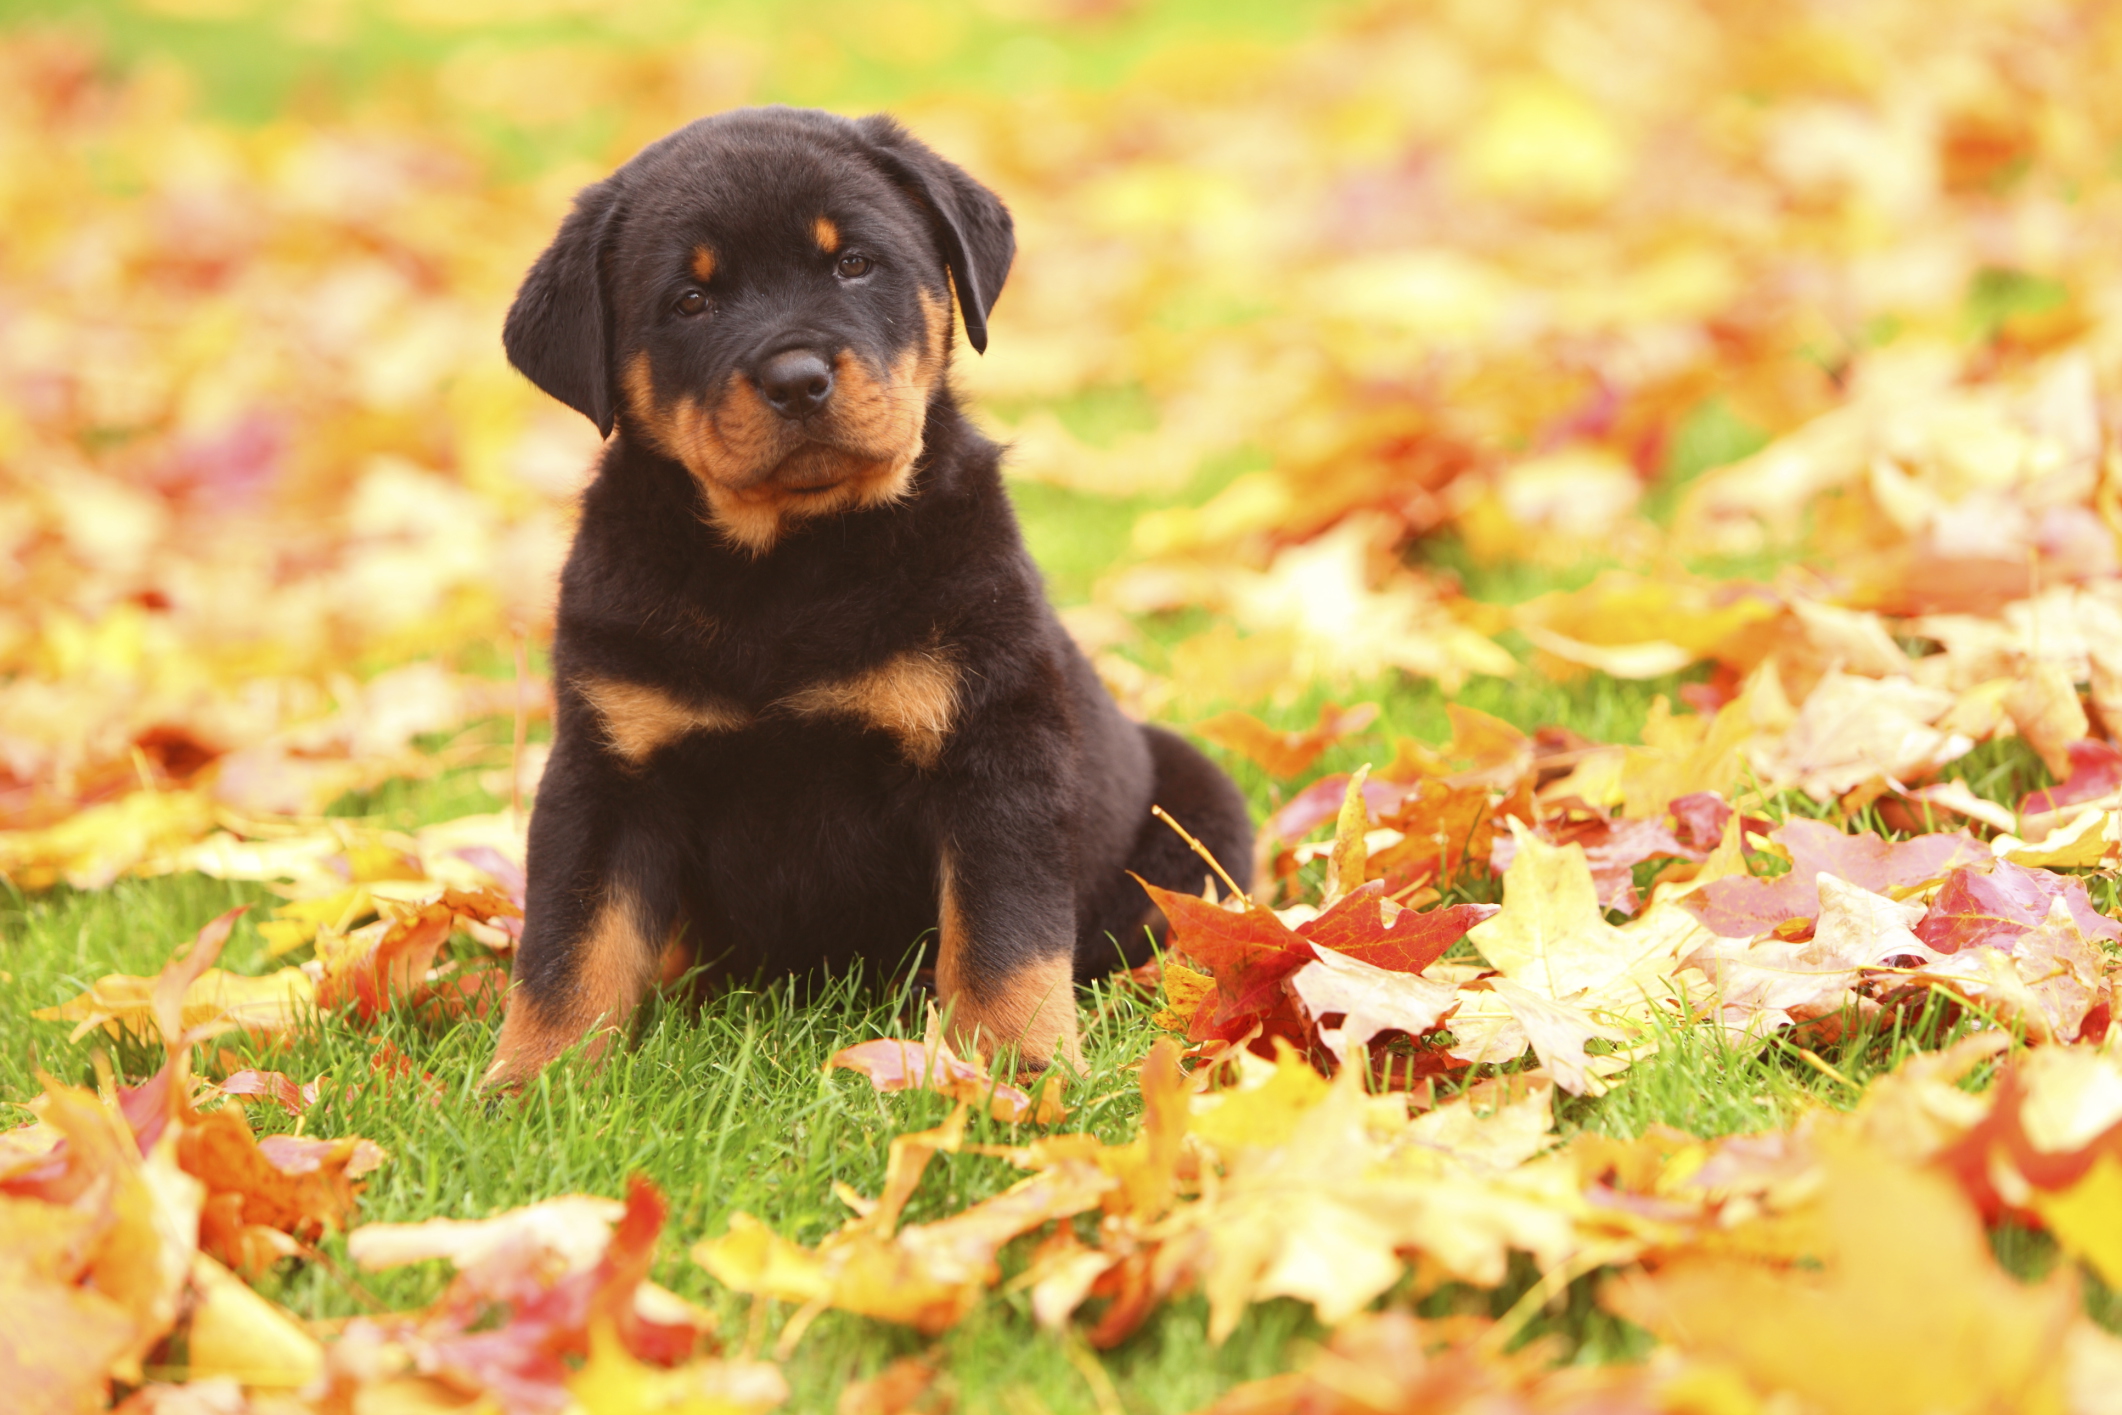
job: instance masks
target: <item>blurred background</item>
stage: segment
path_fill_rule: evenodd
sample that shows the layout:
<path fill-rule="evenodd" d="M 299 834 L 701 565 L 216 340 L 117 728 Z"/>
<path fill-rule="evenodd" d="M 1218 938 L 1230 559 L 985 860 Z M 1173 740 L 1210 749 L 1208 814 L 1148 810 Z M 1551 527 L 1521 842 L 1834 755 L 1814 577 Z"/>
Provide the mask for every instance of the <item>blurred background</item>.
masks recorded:
<path fill-rule="evenodd" d="M 497 330 L 516 283 L 579 187 L 691 117 L 749 102 L 891 111 L 1009 202 L 1022 244 L 983 359 L 960 348 L 956 380 L 1011 455 L 1013 489 L 1058 604 L 1131 709 L 1184 722 L 1233 705 L 1290 717 L 1331 693 L 1478 693 L 1514 719 L 1553 709 L 1527 683 L 1656 682 L 1713 707 L 1766 652 L 1794 597 L 1905 616 L 1964 616 L 2115 569 L 2106 430 L 2121 350 L 2122 9 L 1995 0 L 1350 0 L 839 0 L 765 4 L 566 0 L 0 0 L 0 867 L 20 881 L 94 883 L 217 828 L 319 812 L 390 779 L 464 778 L 459 809 L 508 797 L 509 717 L 538 718 L 552 582 L 597 437 L 506 367 Z"/>

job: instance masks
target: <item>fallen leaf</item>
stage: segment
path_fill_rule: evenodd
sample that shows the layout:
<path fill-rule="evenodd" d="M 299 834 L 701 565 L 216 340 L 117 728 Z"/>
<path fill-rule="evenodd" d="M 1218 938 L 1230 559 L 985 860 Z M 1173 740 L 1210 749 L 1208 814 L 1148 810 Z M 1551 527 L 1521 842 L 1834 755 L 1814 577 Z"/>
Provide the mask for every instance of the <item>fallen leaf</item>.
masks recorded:
<path fill-rule="evenodd" d="M 1575 843 L 1583 848 L 1603 907 L 1633 915 L 1640 905 L 1633 877 L 1633 866 L 1660 857 L 1700 862 L 1717 839 L 1712 835 L 1707 846 L 1696 848 L 1683 843 L 1660 821 L 1615 819 L 1594 813 L 1580 819 L 1551 818 L 1542 822 L 1536 833 L 1554 843 Z M 1499 875 L 1506 872 L 1516 852 L 1515 836 L 1497 835 L 1490 850 L 1490 868 Z M 1695 823 L 1707 831 L 1711 813 L 1702 812 Z M 1716 821 L 1715 830 L 1721 835 L 1722 820 Z"/>
<path fill-rule="evenodd" d="M 1805 699 L 1788 729 L 1774 740 L 1757 740 L 1750 746 L 1750 757 L 1763 779 L 1774 786 L 1794 786 L 1823 802 L 1878 779 L 1903 783 L 1922 777 L 1971 750 L 1973 740 L 1932 727 L 1955 704 L 1952 695 L 1902 678 L 1874 679 L 1831 670 Z"/>
<path fill-rule="evenodd" d="M 2090 726 L 2069 671 L 2054 660 L 2042 660 L 2026 667 L 2002 701 L 2018 731 L 2056 777 L 2065 777 L 2075 765 L 2070 747 L 2086 738 Z"/>
<path fill-rule="evenodd" d="M 198 1254 L 190 1272 L 195 1295 L 187 1332 L 188 1378 L 194 1381 L 228 1376 L 247 1387 L 292 1390 L 311 1384 L 323 1371 L 324 1359 L 321 1345 L 288 1311 L 263 1298 L 207 1255 Z"/>
<path fill-rule="evenodd" d="M 1824 1267 L 1820 1272 L 1774 1271 L 1733 1258 L 1684 1255 L 1651 1273 L 1624 1274 L 1603 1295 L 1610 1307 L 1690 1355 L 1730 1364 L 1763 1396 L 1782 1391 L 1823 1411 L 1868 1415 L 1920 1415 L 1952 1408 L 2063 1411 L 2061 1353 L 2078 1311 L 2075 1288 L 2059 1275 L 2040 1285 L 2019 1284 L 1998 1269 L 1975 1216 L 1945 1180 L 1898 1164 L 1866 1146 L 1846 1141 L 1829 1148 L 1821 1210 Z"/>
<path fill-rule="evenodd" d="M 1351 1048 L 1367 1044 L 1381 1032 L 1394 1030 L 1417 1036 L 1437 1025 L 1458 1002 L 1456 988 L 1426 979 L 1413 972 L 1389 970 L 1319 947 L 1310 961 L 1291 975 L 1289 985 L 1318 1025 L 1319 1039 L 1343 1066 L 1349 1062 Z M 1329 1028 L 1319 1020 L 1336 1013 L 1344 1015 L 1339 1026 Z"/>
<path fill-rule="evenodd" d="M 1326 821 L 1335 819 L 1344 800 L 1350 773 L 1336 773 L 1314 780 L 1267 819 L 1260 828 L 1263 839 L 1290 841 L 1300 840 Z M 1374 778 L 1366 779 L 1362 789 L 1368 814 L 1381 819 L 1388 815 L 1413 788 L 1412 784 Z"/>
<path fill-rule="evenodd" d="M 1949 955 L 1974 946 L 1989 944 L 2005 947 L 2043 923 L 2053 902 L 2061 898 L 2078 929 L 2088 937 L 2122 942 L 2122 925 L 2095 912 L 2082 880 L 2039 869 L 2028 869 L 2001 858 L 1987 870 L 1967 866 L 1951 872 L 1916 928 L 1917 935 L 1937 953 Z"/>
<path fill-rule="evenodd" d="M 1299 731 L 1278 731 L 1245 712 L 1229 711 L 1194 725 L 1194 734 L 1232 751 L 1259 766 L 1271 776 L 1288 778 L 1302 774 L 1328 747 L 1369 727 L 1381 711 L 1376 703 L 1361 703 L 1344 710 L 1329 702 L 1321 707 L 1316 726 Z"/>
<path fill-rule="evenodd" d="M 112 1377 L 138 1383 L 142 1361 L 175 1325 L 194 1254 L 204 1186 L 177 1167 L 174 1137 L 165 1134 L 144 1149 L 125 1118 L 90 1093 L 48 1081 L 37 1110 L 66 1138 L 45 1163 L 0 1184 L 0 1299 L 12 1317 L 0 1327 L 0 1366 L 6 1367 L 11 1392 L 37 1394 L 59 1411 L 103 1404 Z"/>
<path fill-rule="evenodd" d="M 2107 807 L 2122 804 L 2122 750 L 2095 737 L 2072 741 L 2067 748 L 2067 771 L 2055 773 L 2063 778 L 2056 786 L 2028 794 L 2019 804 L 2018 811 L 2023 817 L 2045 818 L 2088 805 Z M 2027 829 L 2039 828 L 2030 820 Z"/>
<path fill-rule="evenodd" d="M 1559 1088 L 1576 1095 L 1601 1094 L 1606 1088 L 1585 1051 L 1586 1042 L 1596 1039 L 1619 1043 L 1627 1041 L 1627 1035 L 1593 1020 L 1583 1009 L 1545 996 L 1503 978 L 1492 980 L 1489 987 L 1502 1000 L 1525 1033 L 1528 1042 Z"/>
<path fill-rule="evenodd" d="M 2122 1288 L 2122 1161 L 2112 1154 L 2102 1155 L 2082 1179 L 2069 1188 L 2052 1192 L 2035 1190 L 2028 1200 L 2065 1251 L 2089 1264 L 2109 1288 Z"/>
<path fill-rule="evenodd" d="M 185 976 L 180 991 L 181 1022 L 176 1033 L 200 1041 L 238 1028 L 262 1037 L 281 1035 L 309 1024 L 315 987 L 300 969 L 284 969 L 263 977 L 238 976 L 212 967 L 192 967 Z M 99 979 L 87 992 L 58 1005 L 31 1013 L 38 1020 L 76 1022 L 73 1041 L 100 1027 L 114 1037 L 128 1033 L 142 1040 L 159 1039 L 177 1018 L 157 1020 L 157 990 L 173 976 L 170 968 L 153 977 L 111 974 Z M 216 955 L 242 909 L 238 908 L 211 920 L 171 965 Z"/>
<path fill-rule="evenodd" d="M 347 1236 L 347 1253 L 361 1269 L 376 1271 L 434 1259 L 446 1260 L 480 1291 L 497 1296 L 515 1289 L 519 1273 L 528 1271 L 549 1277 L 591 1270 L 610 1243 L 612 1226 L 625 1214 L 625 1205 L 618 1200 L 578 1194 L 540 1201 L 481 1220 L 430 1219 L 412 1223 L 368 1223 L 354 1228 Z"/>
<path fill-rule="evenodd" d="M 1981 1007 L 2000 1020 L 2021 1023 L 2035 1039 L 2066 1042 L 2077 1039 L 2102 990 L 2103 958 L 2074 920 L 2068 901 L 2058 896 L 2040 924 L 2006 941 L 1968 945 L 1948 958 L 1928 963 L 1909 979 L 1939 985 Z"/>
<path fill-rule="evenodd" d="M 1494 912 L 1491 905 L 1462 905 L 1426 912 L 1400 908 L 1385 898 L 1383 884 L 1373 880 L 1293 931 L 1270 911 L 1249 902 L 1238 911 L 1143 884 L 1171 922 L 1171 949 L 1205 966 L 1217 982 L 1216 1005 L 1196 1008 L 1188 1035 L 1192 1040 L 1235 1040 L 1259 1024 L 1274 1034 L 1294 1037 L 1304 1030 L 1292 1007 L 1284 984 L 1288 977 L 1317 956 L 1316 945 L 1377 966 L 1413 973 L 1427 966 L 1474 925 Z"/>
<path fill-rule="evenodd" d="M 984 1290 L 1000 1278 L 994 1256 L 1005 1243 L 1050 1221 L 1095 1208 L 1115 1181 L 1095 1166 L 1073 1163 L 1032 1176 L 1003 1193 L 935 1223 L 906 1226 L 893 1233 L 865 1221 L 810 1250 L 788 1242 L 748 1215 L 734 1213 L 726 1235 L 695 1245 L 692 1256 L 720 1282 L 735 1290 L 818 1307 L 830 1307 L 905 1324 L 931 1336 L 961 1321 Z"/>
<path fill-rule="evenodd" d="M 763 1361 L 709 1358 L 670 1368 L 646 1364 L 630 1354 L 605 1322 L 589 1327 L 587 1360 L 565 1382 L 577 1408 L 587 1415 L 742 1415 L 776 1409 L 790 1399 L 790 1390 L 778 1367 Z"/>
<path fill-rule="evenodd" d="M 1688 956 L 1687 963 L 1710 978 L 1724 1025 L 1748 1036 L 1839 1011 L 1849 1000 L 1862 971 L 1899 956 L 1925 961 L 1935 955 L 1911 928 L 1922 915 L 1922 905 L 1900 904 L 1825 872 L 1815 877 L 1817 924 L 1809 938 L 1790 942 L 1771 935 L 1747 941 L 1727 935 L 1710 940 Z"/>
<path fill-rule="evenodd" d="M 929 1360 L 910 1356 L 897 1358 L 874 1376 L 850 1382 L 843 1388 L 835 1405 L 835 1415 L 904 1415 L 908 1411 L 922 1408 L 935 1385 L 939 1374 L 938 1367 Z"/>
<path fill-rule="evenodd" d="M 231 1073 L 221 1081 L 212 1084 L 196 1099 L 204 1101 L 221 1095 L 243 1099 L 261 1098 L 270 1100 L 291 1115 L 299 1115 L 318 1101 L 323 1078 L 306 1084 L 298 1083 L 283 1073 L 246 1068 Z"/>
<path fill-rule="evenodd" d="M 2001 1068 L 1976 1121 L 1934 1154 L 1935 1164 L 1958 1180 L 1987 1222 L 2011 1213 L 2031 1223 L 2040 1219 L 2031 1206 L 2036 1196 L 2075 1188 L 2105 1156 L 2122 1160 L 2122 1062 L 2100 1047 L 2037 1047 L 2015 1052 Z"/>
<path fill-rule="evenodd" d="M 1359 1315 L 1336 1329 L 1304 1369 L 1234 1386 L 1198 1415 L 1370 1415 L 1383 1410 L 1423 1412 L 1521 1410 L 1587 1415 L 1667 1409 L 1751 1409 L 1737 1404 L 1722 1407 L 1663 1405 L 1661 1395 L 1678 1392 L 1679 1380 L 1662 1380 L 1640 1365 L 1552 1368 L 1536 1347 L 1504 1357 L 1488 1322 L 1426 1321 L 1403 1311 Z"/>
<path fill-rule="evenodd" d="M 888 1037 L 837 1050 L 825 1063 L 826 1069 L 845 1068 L 866 1076 L 877 1091 L 924 1089 L 962 1101 L 986 1106 L 994 1120 L 1013 1123 L 1029 1118 L 1034 1108 L 1030 1094 L 992 1078 L 981 1066 L 958 1058 L 939 1034 L 930 1044 Z"/>
<path fill-rule="evenodd" d="M 1497 831 L 1497 803 L 1490 788 L 1483 784 L 1453 785 L 1439 778 L 1425 778 L 1408 791 L 1382 821 L 1401 834 L 1401 839 L 1379 850 L 1369 865 L 1393 892 L 1418 882 L 1457 880 L 1469 862 L 1488 863 Z"/>
<path fill-rule="evenodd" d="M 1870 832 L 1849 834 L 1823 822 L 1794 817 L 1770 833 L 1768 838 L 1788 854 L 1792 866 L 1786 873 L 1769 878 L 1740 877 L 1714 880 L 1683 902 L 1711 931 L 1728 938 L 1749 938 L 1773 928 L 1785 920 L 1815 917 L 1819 904 L 1818 880 L 1824 872 L 1872 893 L 1920 884 L 1992 858 L 1988 849 L 1963 832 L 1922 835 L 1906 841 L 1887 841 Z"/>

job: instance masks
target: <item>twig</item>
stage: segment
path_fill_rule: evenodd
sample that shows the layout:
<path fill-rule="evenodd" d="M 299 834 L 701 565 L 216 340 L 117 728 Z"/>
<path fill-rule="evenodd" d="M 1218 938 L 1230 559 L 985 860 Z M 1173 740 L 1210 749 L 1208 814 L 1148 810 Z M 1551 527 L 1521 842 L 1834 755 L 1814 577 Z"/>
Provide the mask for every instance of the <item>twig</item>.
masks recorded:
<path fill-rule="evenodd" d="M 1244 900 L 1249 908 L 1254 904 L 1248 894 L 1240 888 L 1212 853 L 1159 805 L 1152 805 L 1152 814 L 1174 830 L 1197 855 L 1204 860 L 1221 879 L 1233 896 Z"/>

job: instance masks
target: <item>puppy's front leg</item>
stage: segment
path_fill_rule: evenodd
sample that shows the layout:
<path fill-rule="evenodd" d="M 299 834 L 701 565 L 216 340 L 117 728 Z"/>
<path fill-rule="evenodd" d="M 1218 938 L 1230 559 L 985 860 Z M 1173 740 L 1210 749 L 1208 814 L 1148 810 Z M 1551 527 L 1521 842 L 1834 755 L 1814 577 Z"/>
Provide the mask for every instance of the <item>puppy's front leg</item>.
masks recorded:
<path fill-rule="evenodd" d="M 520 1084 L 582 1039 L 592 1036 L 591 1055 L 601 1054 L 615 1031 L 626 1026 L 652 983 L 677 916 L 677 871 L 672 849 L 645 827 L 636 784 L 613 770 L 602 754 L 562 739 L 545 774 L 530 828 L 526 920 L 495 1054 L 482 1085 Z"/>
<path fill-rule="evenodd" d="M 1001 1048 L 1014 1046 L 1023 1067 L 1040 1070 L 1057 1063 L 1082 1073 L 1074 978 L 1074 903 L 1062 852 L 1049 839 L 1044 854 L 1028 854 L 1004 832 L 960 829 L 944 851 L 940 866 L 937 990 L 950 1019 L 954 1045 L 991 1057 Z"/>

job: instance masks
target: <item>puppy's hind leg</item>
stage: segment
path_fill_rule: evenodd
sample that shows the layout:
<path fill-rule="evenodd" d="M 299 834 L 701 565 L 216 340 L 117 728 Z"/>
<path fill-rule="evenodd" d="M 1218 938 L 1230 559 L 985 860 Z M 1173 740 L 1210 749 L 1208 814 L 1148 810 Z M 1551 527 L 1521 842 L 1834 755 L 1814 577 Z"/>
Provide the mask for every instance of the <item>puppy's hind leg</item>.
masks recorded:
<path fill-rule="evenodd" d="M 1254 833 L 1244 796 L 1226 774 L 1184 739 L 1161 727 L 1145 725 L 1141 728 L 1150 748 L 1155 778 L 1151 799 L 1201 843 L 1241 888 L 1251 889 Z M 1213 877 L 1220 895 L 1227 887 L 1169 824 L 1151 815 L 1141 823 L 1126 869 L 1157 887 L 1198 896 Z M 1162 937 L 1162 917 L 1133 879 L 1124 874 L 1107 886 L 1095 909 L 1100 943 L 1108 934 L 1118 945 L 1120 957 L 1113 960 L 1108 952 L 1092 961 L 1107 967 L 1116 962 L 1133 965 L 1148 961 L 1147 927 Z"/>

